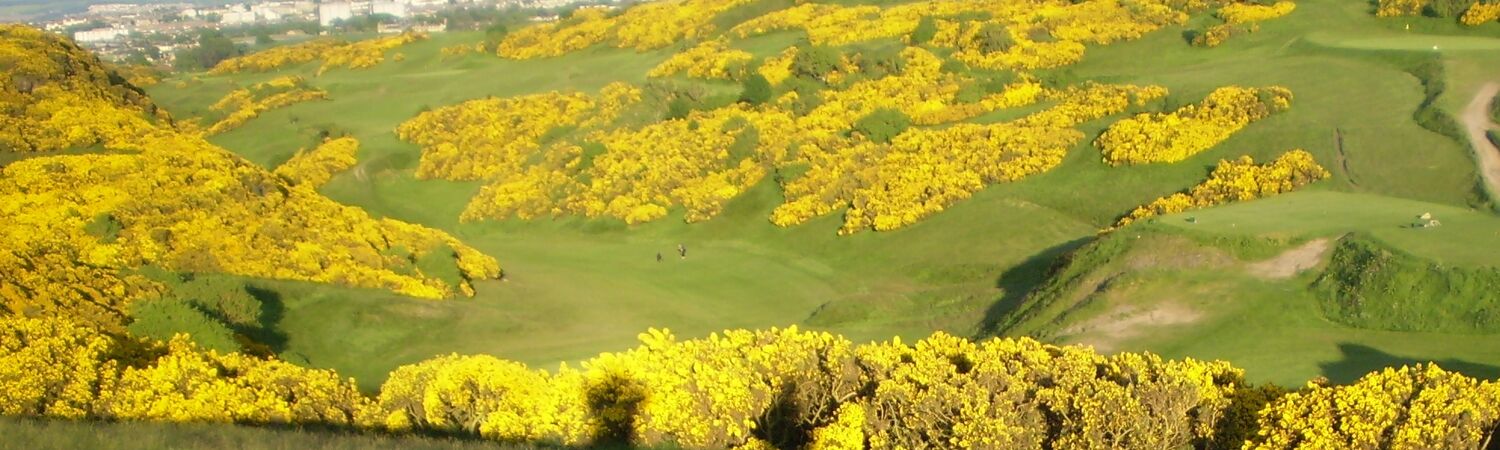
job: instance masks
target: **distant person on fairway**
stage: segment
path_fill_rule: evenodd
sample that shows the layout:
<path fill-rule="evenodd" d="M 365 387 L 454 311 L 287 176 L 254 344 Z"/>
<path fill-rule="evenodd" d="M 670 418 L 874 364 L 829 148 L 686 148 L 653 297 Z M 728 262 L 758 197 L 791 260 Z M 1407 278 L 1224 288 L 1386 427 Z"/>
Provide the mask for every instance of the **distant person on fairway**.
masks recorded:
<path fill-rule="evenodd" d="M 662 262 L 663 258 L 661 253 L 657 251 L 656 256 L 656 260 L 658 263 Z"/>
<path fill-rule="evenodd" d="M 685 259 L 687 250 L 686 251 L 686 247 L 682 244 L 678 244 L 678 252 L 681 259 Z"/>

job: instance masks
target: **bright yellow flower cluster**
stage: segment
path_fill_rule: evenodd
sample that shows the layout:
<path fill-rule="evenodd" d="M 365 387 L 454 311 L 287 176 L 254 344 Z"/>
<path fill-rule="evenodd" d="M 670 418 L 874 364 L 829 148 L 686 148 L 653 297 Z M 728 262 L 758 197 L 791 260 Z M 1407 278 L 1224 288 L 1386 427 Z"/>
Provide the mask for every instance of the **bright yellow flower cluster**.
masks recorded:
<path fill-rule="evenodd" d="M 452 58 L 465 56 L 476 53 L 482 53 L 486 52 L 488 47 L 484 41 L 476 44 L 459 44 L 442 48 L 440 51 L 440 55 L 445 58 Z"/>
<path fill-rule="evenodd" d="M 286 179 L 294 185 L 305 186 L 314 189 L 326 183 L 337 173 L 352 167 L 357 163 L 358 141 L 352 137 L 344 137 L 325 141 L 314 149 L 300 151 L 285 163 L 275 169 L 274 173 Z"/>
<path fill-rule="evenodd" d="M 1100 355 L 1086 347 L 1057 347 L 1026 339 L 999 339 L 978 343 L 940 333 L 910 345 L 899 340 L 859 345 L 837 335 L 795 329 L 732 330 L 682 342 L 663 329 L 641 333 L 641 346 L 624 352 L 602 354 L 574 369 L 564 366 L 555 375 L 487 356 L 441 356 L 394 370 L 372 401 L 331 371 L 298 368 L 282 361 L 203 351 L 181 336 L 164 346 L 122 340 L 55 318 L 35 319 L 0 316 L 0 387 L 0 414 L 138 420 L 308 424 L 474 435 L 501 441 L 578 446 L 624 441 L 647 447 L 718 448 L 789 448 L 809 436 L 818 449 L 973 448 L 1180 448 L 1210 437 L 1234 390 L 1244 385 L 1242 372 L 1224 362 L 1168 361 L 1151 354 Z M 145 345 L 139 360 L 115 360 L 125 347 Z"/>
<path fill-rule="evenodd" d="M 1378 0 L 1376 14 L 1380 17 L 1413 16 L 1418 16 L 1422 15 L 1425 8 L 1432 0 Z"/>
<path fill-rule="evenodd" d="M 1369 374 L 1348 386 L 1329 386 L 1309 384 L 1304 391 L 1289 394 L 1264 408 L 1259 415 L 1260 432 L 1243 448 L 1255 450 L 1306 448 L 1383 449 L 1483 448 L 1490 438 L 1496 422 L 1500 420 L 1500 404 L 1494 401 L 1500 394 L 1500 385 L 1490 381 L 1480 381 L 1429 364 L 1386 369 Z"/>
<path fill-rule="evenodd" d="M 707 38 L 715 30 L 712 22 L 715 16 L 732 8 L 749 3 L 754 0 L 665 0 L 636 5 L 615 16 L 603 8 L 587 8 L 578 10 L 568 19 L 562 22 L 531 26 L 509 34 L 499 45 L 498 52 L 500 56 L 515 59 L 525 59 L 557 56 L 609 41 L 613 46 L 641 51 L 663 48 L 682 41 Z"/>
<path fill-rule="evenodd" d="M 119 369 L 117 362 L 107 359 L 115 343 L 99 331 L 49 316 L 43 319 L 30 319 L 13 314 L 0 315 L 0 415 L 15 416 L 43 416 L 75 419 L 88 416 L 93 410 L 98 393 L 111 387 Z"/>
<path fill-rule="evenodd" d="M 109 69 L 117 73 L 127 81 L 130 85 L 141 88 L 155 86 L 161 82 L 162 73 L 150 66 L 132 65 L 122 65 L 118 66 L 113 66 Z"/>
<path fill-rule="evenodd" d="M 798 47 L 789 47 L 777 55 L 766 59 L 756 71 L 772 85 L 777 85 L 792 76 L 792 65 L 798 53 Z"/>
<path fill-rule="evenodd" d="M 74 93 L 38 90 L 25 109 L 51 109 L 50 118 L 34 123 L 29 131 L 43 135 L 86 135 L 74 141 L 97 140 L 109 153 L 29 158 L 0 167 L 0 310 L 15 314 L 64 316 L 119 332 L 127 303 L 158 292 L 161 287 L 131 272 L 144 264 L 185 272 L 218 272 L 259 277 L 313 281 L 390 290 L 419 297 L 440 298 L 472 291 L 468 281 L 498 277 L 498 263 L 441 232 L 392 220 L 377 220 L 360 210 L 338 204 L 307 188 L 298 187 L 199 138 L 153 124 L 124 97 L 83 97 L 91 90 L 85 87 Z M 417 259 L 449 251 L 464 278 L 456 286 L 418 270 Z M 42 48 L 71 48 L 46 36 L 31 38 Z M 82 65 L 76 74 L 87 74 L 98 67 L 97 59 L 77 59 Z M 296 83 L 283 79 L 270 87 L 283 89 Z"/>
<path fill-rule="evenodd" d="M 929 5 L 921 3 L 899 6 L 884 10 L 877 6 L 865 5 L 847 6 L 818 3 L 804 3 L 795 7 L 770 13 L 742 23 L 731 30 L 733 34 L 742 37 L 789 29 L 801 29 L 807 32 L 810 40 L 813 44 L 835 46 L 883 38 L 899 37 L 910 33 L 916 26 L 922 15 L 913 13 Z"/>
<path fill-rule="evenodd" d="M 1330 176 L 1328 171 L 1316 163 L 1311 154 L 1301 149 L 1296 149 L 1283 154 L 1271 163 L 1258 165 L 1249 156 L 1243 156 L 1236 161 L 1221 160 L 1208 179 L 1184 193 L 1179 193 L 1157 199 L 1149 204 L 1137 208 L 1117 222 L 1116 227 L 1121 227 L 1145 218 L 1227 203 L 1254 199 L 1292 191 Z"/>
<path fill-rule="evenodd" d="M 210 70 L 210 74 L 218 75 L 247 72 L 265 72 L 292 65 L 305 63 L 310 61 L 322 59 L 326 54 L 334 49 L 348 45 L 347 43 L 333 39 L 316 39 L 309 41 L 290 45 L 274 47 L 254 53 L 224 60 Z"/>
<path fill-rule="evenodd" d="M 789 29 L 805 29 L 811 42 L 820 45 L 840 45 L 886 38 L 907 37 L 924 17 L 936 17 L 938 32 L 928 44 L 954 50 L 954 58 L 974 66 L 998 70 L 1051 68 L 1070 64 L 1081 60 L 1086 44 L 1105 44 L 1138 37 L 1167 25 L 1184 22 L 1195 5 L 1180 2 L 1095 0 L 1082 2 L 997 0 L 969 1 L 930 0 L 884 7 L 866 5 L 846 6 L 818 3 L 806 3 L 747 21 L 735 27 L 730 33 L 742 37 Z M 1005 48 L 994 48 L 989 33 L 1001 29 L 1008 44 Z"/>
<path fill-rule="evenodd" d="M 551 93 L 500 99 L 493 98 L 472 101 L 423 113 L 399 126 L 396 131 L 399 138 L 423 146 L 423 151 L 416 175 L 420 178 L 438 178 L 458 180 L 477 180 L 509 177 L 521 173 L 526 161 L 536 155 L 542 146 L 541 139 L 552 130 L 579 126 L 591 118 L 599 118 L 601 105 L 591 96 L 580 93 Z M 605 89 L 622 98 L 639 97 L 639 90 L 622 84 L 615 84 Z"/>
<path fill-rule="evenodd" d="M 394 36 L 370 39 L 325 49 L 321 54 L 323 62 L 317 73 L 320 75 L 334 68 L 362 69 L 376 66 L 385 61 L 385 53 L 401 46 L 428 39 L 427 34 L 409 32 Z"/>
<path fill-rule="evenodd" d="M 1467 9 L 1460 17 L 1460 22 L 1469 26 L 1476 26 L 1500 20 L 1500 3 L 1488 2 L 1476 2 Z"/>
<path fill-rule="evenodd" d="M 58 317 L 32 318 L 0 314 L 0 414 L 10 416 L 330 426 L 400 432 L 455 433 L 506 442 L 576 446 L 625 442 L 651 447 L 770 449 L 806 444 L 810 449 L 987 448 L 1102 448 L 1151 449 L 1196 447 L 1214 438 L 1240 390 L 1247 388 L 1242 371 L 1222 361 L 1166 360 L 1148 352 L 1101 355 L 1086 347 L 1046 345 L 1027 338 L 974 342 L 940 333 L 911 344 L 896 340 L 857 345 L 839 335 L 795 329 L 731 330 L 684 342 L 663 329 L 640 334 L 641 346 L 624 352 L 600 354 L 575 369 L 564 365 L 554 375 L 488 356 L 441 356 L 395 369 L 372 399 L 332 371 L 301 368 L 281 361 L 202 350 L 181 334 L 166 344 L 129 340 Z M 1274 400 L 1258 412 L 1258 430 L 1243 448 L 1479 448 L 1500 421 L 1499 386 L 1428 365 L 1376 371 L 1345 387 L 1315 383 Z"/>
<path fill-rule="evenodd" d="M 210 70 L 211 74 L 219 75 L 246 72 L 265 72 L 292 65 L 318 60 L 324 61 L 318 71 L 319 75 L 333 68 L 343 67 L 353 69 L 373 67 L 383 62 L 385 52 L 401 46 L 426 39 L 427 35 L 419 33 L 406 33 L 396 36 L 380 37 L 354 42 L 345 42 L 333 39 L 321 39 L 285 46 L 275 47 L 251 54 L 225 60 Z"/>
<path fill-rule="evenodd" d="M 1067 150 L 1085 136 L 1072 127 L 1166 95 L 1163 88 L 1094 84 L 1047 94 L 1056 103 L 1052 108 L 1013 121 L 989 125 L 957 124 L 946 128 L 911 130 L 896 137 L 889 145 L 858 141 L 815 141 L 799 145 L 797 164 L 809 167 L 801 176 L 782 181 L 786 202 L 772 212 L 771 222 L 788 227 L 847 207 L 841 235 L 868 229 L 883 231 L 910 225 L 972 195 L 987 184 L 1012 181 L 1046 171 L 1060 163 Z M 817 111 L 804 120 L 817 118 Z"/>
<path fill-rule="evenodd" d="M 647 75 L 651 77 L 663 77 L 685 72 L 690 77 L 705 79 L 738 79 L 746 73 L 754 56 L 743 50 L 730 48 L 724 38 L 706 41 L 676 54 L 651 70 Z"/>
<path fill-rule="evenodd" d="M 1216 145 L 1252 122 L 1289 108 L 1292 97 L 1291 91 L 1281 87 L 1251 88 L 1228 86 L 1214 90 L 1200 103 L 1182 107 L 1170 113 L 1143 113 L 1114 123 L 1094 141 L 1101 151 L 1106 162 L 1112 165 L 1139 164 L 1182 161 Z"/>
<path fill-rule="evenodd" d="M 228 111 L 227 115 L 202 132 L 206 135 L 215 135 L 234 129 L 255 118 L 265 111 L 284 107 L 299 103 L 327 99 L 327 92 L 320 89 L 308 87 L 304 79 L 294 76 L 287 76 L 256 84 L 251 87 L 233 90 L 210 107 L 213 111 Z"/>
<path fill-rule="evenodd" d="M 1278 18 L 1291 13 L 1296 7 L 1295 3 L 1283 0 L 1271 5 L 1267 5 L 1244 3 L 1230 3 L 1218 9 L 1216 15 L 1227 24 L 1241 24 Z"/>
<path fill-rule="evenodd" d="M 887 230 L 909 225 L 973 194 L 988 183 L 1011 181 L 1052 168 L 1083 135 L 1071 127 L 1164 95 L 1164 89 L 1096 85 L 1048 93 L 1026 75 L 1000 91 L 965 105 L 956 99 L 962 87 L 979 81 L 942 71 L 942 60 L 924 49 L 906 48 L 899 74 L 857 82 L 844 89 L 819 91 L 819 106 L 801 117 L 793 112 L 794 92 L 764 106 L 735 105 L 638 127 L 620 127 L 612 123 L 616 114 L 639 99 L 640 91 L 618 84 L 596 98 L 581 94 L 552 93 L 505 99 L 480 100 L 424 113 L 398 128 L 399 136 L 424 147 L 419 177 L 493 180 L 468 205 L 463 220 L 569 214 L 616 218 L 632 224 L 656 220 L 682 206 L 686 222 L 713 218 L 727 202 L 747 190 L 774 169 L 807 166 L 802 175 L 782 181 L 787 200 L 770 219 L 786 227 L 847 207 L 845 233 L 866 229 Z M 1055 107 L 1016 122 L 987 126 L 963 124 L 943 129 L 912 129 L 888 144 L 868 142 L 861 134 L 849 132 L 860 119 L 882 108 L 900 111 L 922 126 L 963 120 L 994 110 L 1030 104 L 1045 97 L 1059 101 Z M 548 137 L 559 130 L 570 131 L 574 138 Z"/>
<path fill-rule="evenodd" d="M 130 126 L 143 113 L 165 120 L 167 116 L 136 88 L 112 78 L 96 57 L 57 35 L 21 25 L 0 25 L 0 68 L 4 75 L 0 80 L 0 152 L 44 152 L 90 146 L 131 133 Z M 107 110 L 87 107 L 91 102 L 106 102 L 116 106 Z"/>
<path fill-rule="evenodd" d="M 198 348 L 182 335 L 163 346 L 114 337 L 56 316 L 36 319 L 4 315 L 0 320 L 0 414 L 9 415 L 185 422 L 210 422 L 355 425 L 361 413 L 374 410 L 373 402 L 358 392 L 353 383 L 331 371 L 307 369 L 281 361 L 262 359 L 236 353 L 222 354 Z M 124 355 L 135 355 L 135 359 L 121 360 Z"/>

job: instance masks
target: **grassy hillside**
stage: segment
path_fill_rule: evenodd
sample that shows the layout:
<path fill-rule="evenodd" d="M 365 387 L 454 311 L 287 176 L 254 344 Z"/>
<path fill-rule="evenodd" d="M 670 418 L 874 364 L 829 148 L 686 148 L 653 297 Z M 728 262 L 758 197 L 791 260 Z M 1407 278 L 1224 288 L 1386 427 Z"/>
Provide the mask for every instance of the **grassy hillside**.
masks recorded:
<path fill-rule="evenodd" d="M 1478 377 L 1500 376 L 1500 354 L 1492 351 L 1500 335 L 1466 326 L 1446 326 L 1432 317 L 1462 318 L 1481 307 L 1467 303 L 1476 296 L 1450 281 L 1484 282 L 1469 273 L 1490 273 L 1500 242 L 1482 237 L 1462 240 L 1455 236 L 1474 236 L 1481 229 L 1492 234 L 1500 220 L 1487 214 L 1383 197 L 1325 192 L 1307 192 L 1165 217 L 1111 234 L 1070 255 L 1047 282 L 998 323 L 1007 335 L 1036 335 L 1055 342 L 1089 344 L 1108 351 L 1155 351 L 1172 357 L 1225 358 L 1244 366 L 1254 379 L 1296 385 L 1310 375 L 1323 375 L 1344 383 L 1376 367 L 1431 360 Z M 1328 262 L 1347 250 L 1338 240 L 1349 232 L 1378 237 L 1378 246 L 1389 246 L 1407 258 L 1400 264 L 1386 264 L 1373 276 L 1393 279 L 1377 286 L 1340 284 L 1363 296 L 1364 307 L 1381 315 L 1349 318 L 1322 305 L 1340 301 L 1318 279 L 1360 270 L 1347 268 L 1349 261 Z M 1443 227 L 1424 229 L 1407 227 L 1423 210 L 1443 219 Z M 1428 326 L 1409 332 L 1388 331 L 1391 323 Z M 1429 274 L 1434 264 L 1454 275 Z M 1401 285 L 1405 289 L 1376 293 L 1386 285 Z M 1445 256 L 1444 263 L 1434 263 L 1424 255 Z M 1415 288 L 1404 280 L 1424 280 Z"/>
<path fill-rule="evenodd" d="M 444 59 L 441 48 L 480 41 L 478 34 L 450 33 L 396 50 L 405 58 L 362 71 L 335 70 L 315 78 L 316 63 L 265 74 L 221 76 L 185 75 L 152 88 L 149 93 L 177 117 L 194 117 L 232 89 L 287 74 L 302 74 L 331 98 L 268 112 L 245 126 L 212 139 L 258 164 L 273 168 L 326 132 L 352 134 L 363 143 L 359 166 L 335 178 L 321 192 L 372 213 L 437 227 L 502 260 L 508 279 L 479 285 L 476 299 L 450 302 L 413 301 L 382 293 L 284 282 L 254 282 L 281 298 L 282 357 L 356 376 L 368 388 L 394 366 L 449 352 L 490 354 L 543 366 L 629 346 L 644 327 L 667 327 L 688 338 L 722 328 L 798 324 L 845 333 L 856 340 L 922 336 L 939 329 L 973 336 L 1015 307 L 1060 255 L 1079 246 L 1131 208 L 1197 183 L 1217 160 L 1249 154 L 1263 161 L 1291 148 L 1306 148 L 1335 175 L 1311 192 L 1196 213 L 1195 225 L 1164 217 L 1157 229 L 1178 227 L 1291 241 L 1361 230 L 1432 260 L 1484 264 L 1499 237 L 1494 218 L 1467 211 L 1485 203 L 1467 145 L 1423 128 L 1412 119 L 1425 98 L 1422 82 L 1408 70 L 1427 57 L 1440 56 L 1449 88 L 1434 101 L 1447 114 L 1467 103 L 1465 92 L 1500 65 L 1491 49 L 1500 45 L 1500 25 L 1460 30 L 1418 19 L 1376 20 L 1363 2 L 1301 1 L 1295 13 L 1211 50 L 1187 46 L 1182 27 L 1169 27 L 1139 40 L 1090 49 L 1081 64 L 1038 74 L 1051 82 L 1155 83 L 1171 88 L 1168 105 L 1195 102 L 1217 86 L 1281 84 L 1296 94 L 1291 110 L 1254 124 L 1217 147 L 1177 164 L 1110 168 L 1087 141 L 1072 150 L 1059 168 L 1016 183 L 997 185 L 905 230 L 838 237 L 836 216 L 792 228 L 777 228 L 764 219 L 782 198 L 768 179 L 705 224 L 685 225 L 675 217 L 630 228 L 616 221 L 571 219 L 458 223 L 457 216 L 480 184 L 414 179 L 418 147 L 398 140 L 391 130 L 421 111 L 473 99 L 557 90 L 593 91 L 612 81 L 643 82 L 647 71 L 678 49 L 644 52 L 596 48 L 548 59 L 513 61 L 482 54 Z M 1269 282 L 1208 269 L 1169 276 L 1183 281 L 1145 283 L 1119 298 L 1148 303 L 1167 293 L 1198 292 L 1205 318 L 1178 332 L 1145 331 L 1110 348 L 1156 350 L 1172 355 L 1228 359 L 1272 380 L 1295 382 L 1321 374 L 1340 379 L 1405 358 L 1497 363 L 1493 337 L 1363 331 L 1341 328 L 1319 318 L 1302 279 Z M 800 38 L 789 32 L 732 42 L 760 56 L 771 55 Z M 1417 233 L 1392 228 L 1428 210 L 1443 218 L 1444 228 Z M 705 82 L 708 89 L 733 93 L 737 85 Z M 1084 125 L 1091 138 L 1113 119 Z M 677 244 L 688 246 L 688 259 L 674 258 Z M 1343 152 L 1335 146 L 1335 132 L 1343 135 Z"/>

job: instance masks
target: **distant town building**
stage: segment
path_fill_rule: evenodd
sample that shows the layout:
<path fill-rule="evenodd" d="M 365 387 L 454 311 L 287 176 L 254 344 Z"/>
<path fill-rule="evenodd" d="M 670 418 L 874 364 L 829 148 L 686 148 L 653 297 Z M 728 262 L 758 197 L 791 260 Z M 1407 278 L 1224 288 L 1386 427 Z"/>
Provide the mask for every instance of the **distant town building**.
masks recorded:
<path fill-rule="evenodd" d="M 127 30 L 120 28 L 102 28 L 98 29 L 76 32 L 73 37 L 76 42 L 83 43 L 96 43 L 112 41 L 128 34 Z"/>
<path fill-rule="evenodd" d="M 252 24 L 256 22 L 257 16 L 254 12 L 246 11 L 228 11 L 221 15 L 220 21 L 221 25 L 234 26 Z"/>
<path fill-rule="evenodd" d="M 319 5 L 318 9 L 319 23 L 323 26 L 330 26 L 339 21 L 345 21 L 354 17 L 354 8 L 352 3 L 348 2 L 327 2 Z"/>
<path fill-rule="evenodd" d="M 391 0 L 374 0 L 371 14 L 386 14 L 398 18 L 404 18 L 408 17 L 407 3 L 403 1 Z"/>

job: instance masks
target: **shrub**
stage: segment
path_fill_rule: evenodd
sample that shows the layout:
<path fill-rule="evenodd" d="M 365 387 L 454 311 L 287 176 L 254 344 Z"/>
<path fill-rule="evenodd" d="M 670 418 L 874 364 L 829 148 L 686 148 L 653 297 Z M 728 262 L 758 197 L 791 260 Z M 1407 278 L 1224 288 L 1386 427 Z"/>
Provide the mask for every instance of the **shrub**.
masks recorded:
<path fill-rule="evenodd" d="M 792 71 L 794 76 L 821 81 L 825 79 L 826 75 L 835 70 L 838 66 L 840 56 L 837 51 L 829 47 L 809 45 L 804 45 L 799 48 L 792 62 Z"/>
<path fill-rule="evenodd" d="M 895 137 L 905 131 L 911 125 L 911 119 L 904 113 L 899 110 L 886 108 L 876 110 L 857 121 L 854 125 L 854 130 L 862 134 L 873 142 L 888 143 Z"/>
<path fill-rule="evenodd" d="M 1016 44 L 1007 27 L 997 24 L 990 24 L 985 26 L 981 33 L 981 39 L 980 50 L 985 53 L 997 53 L 1006 51 Z"/>
<path fill-rule="evenodd" d="M 773 98 L 772 88 L 768 80 L 762 75 L 758 73 L 751 73 L 742 83 L 742 91 L 740 97 L 740 101 L 754 105 L 764 104 Z"/>
<path fill-rule="evenodd" d="M 132 305 L 130 314 L 132 321 L 126 328 L 134 335 L 164 341 L 171 340 L 173 336 L 180 333 L 189 335 L 194 342 L 205 348 L 223 352 L 237 351 L 239 347 L 231 330 L 224 324 L 206 314 L 191 303 L 181 299 L 168 297 L 138 301 Z"/>
<path fill-rule="evenodd" d="M 1431 0 L 1422 11 L 1427 15 L 1434 17 L 1447 18 L 1459 17 L 1465 11 L 1466 11 L 1475 0 Z"/>

